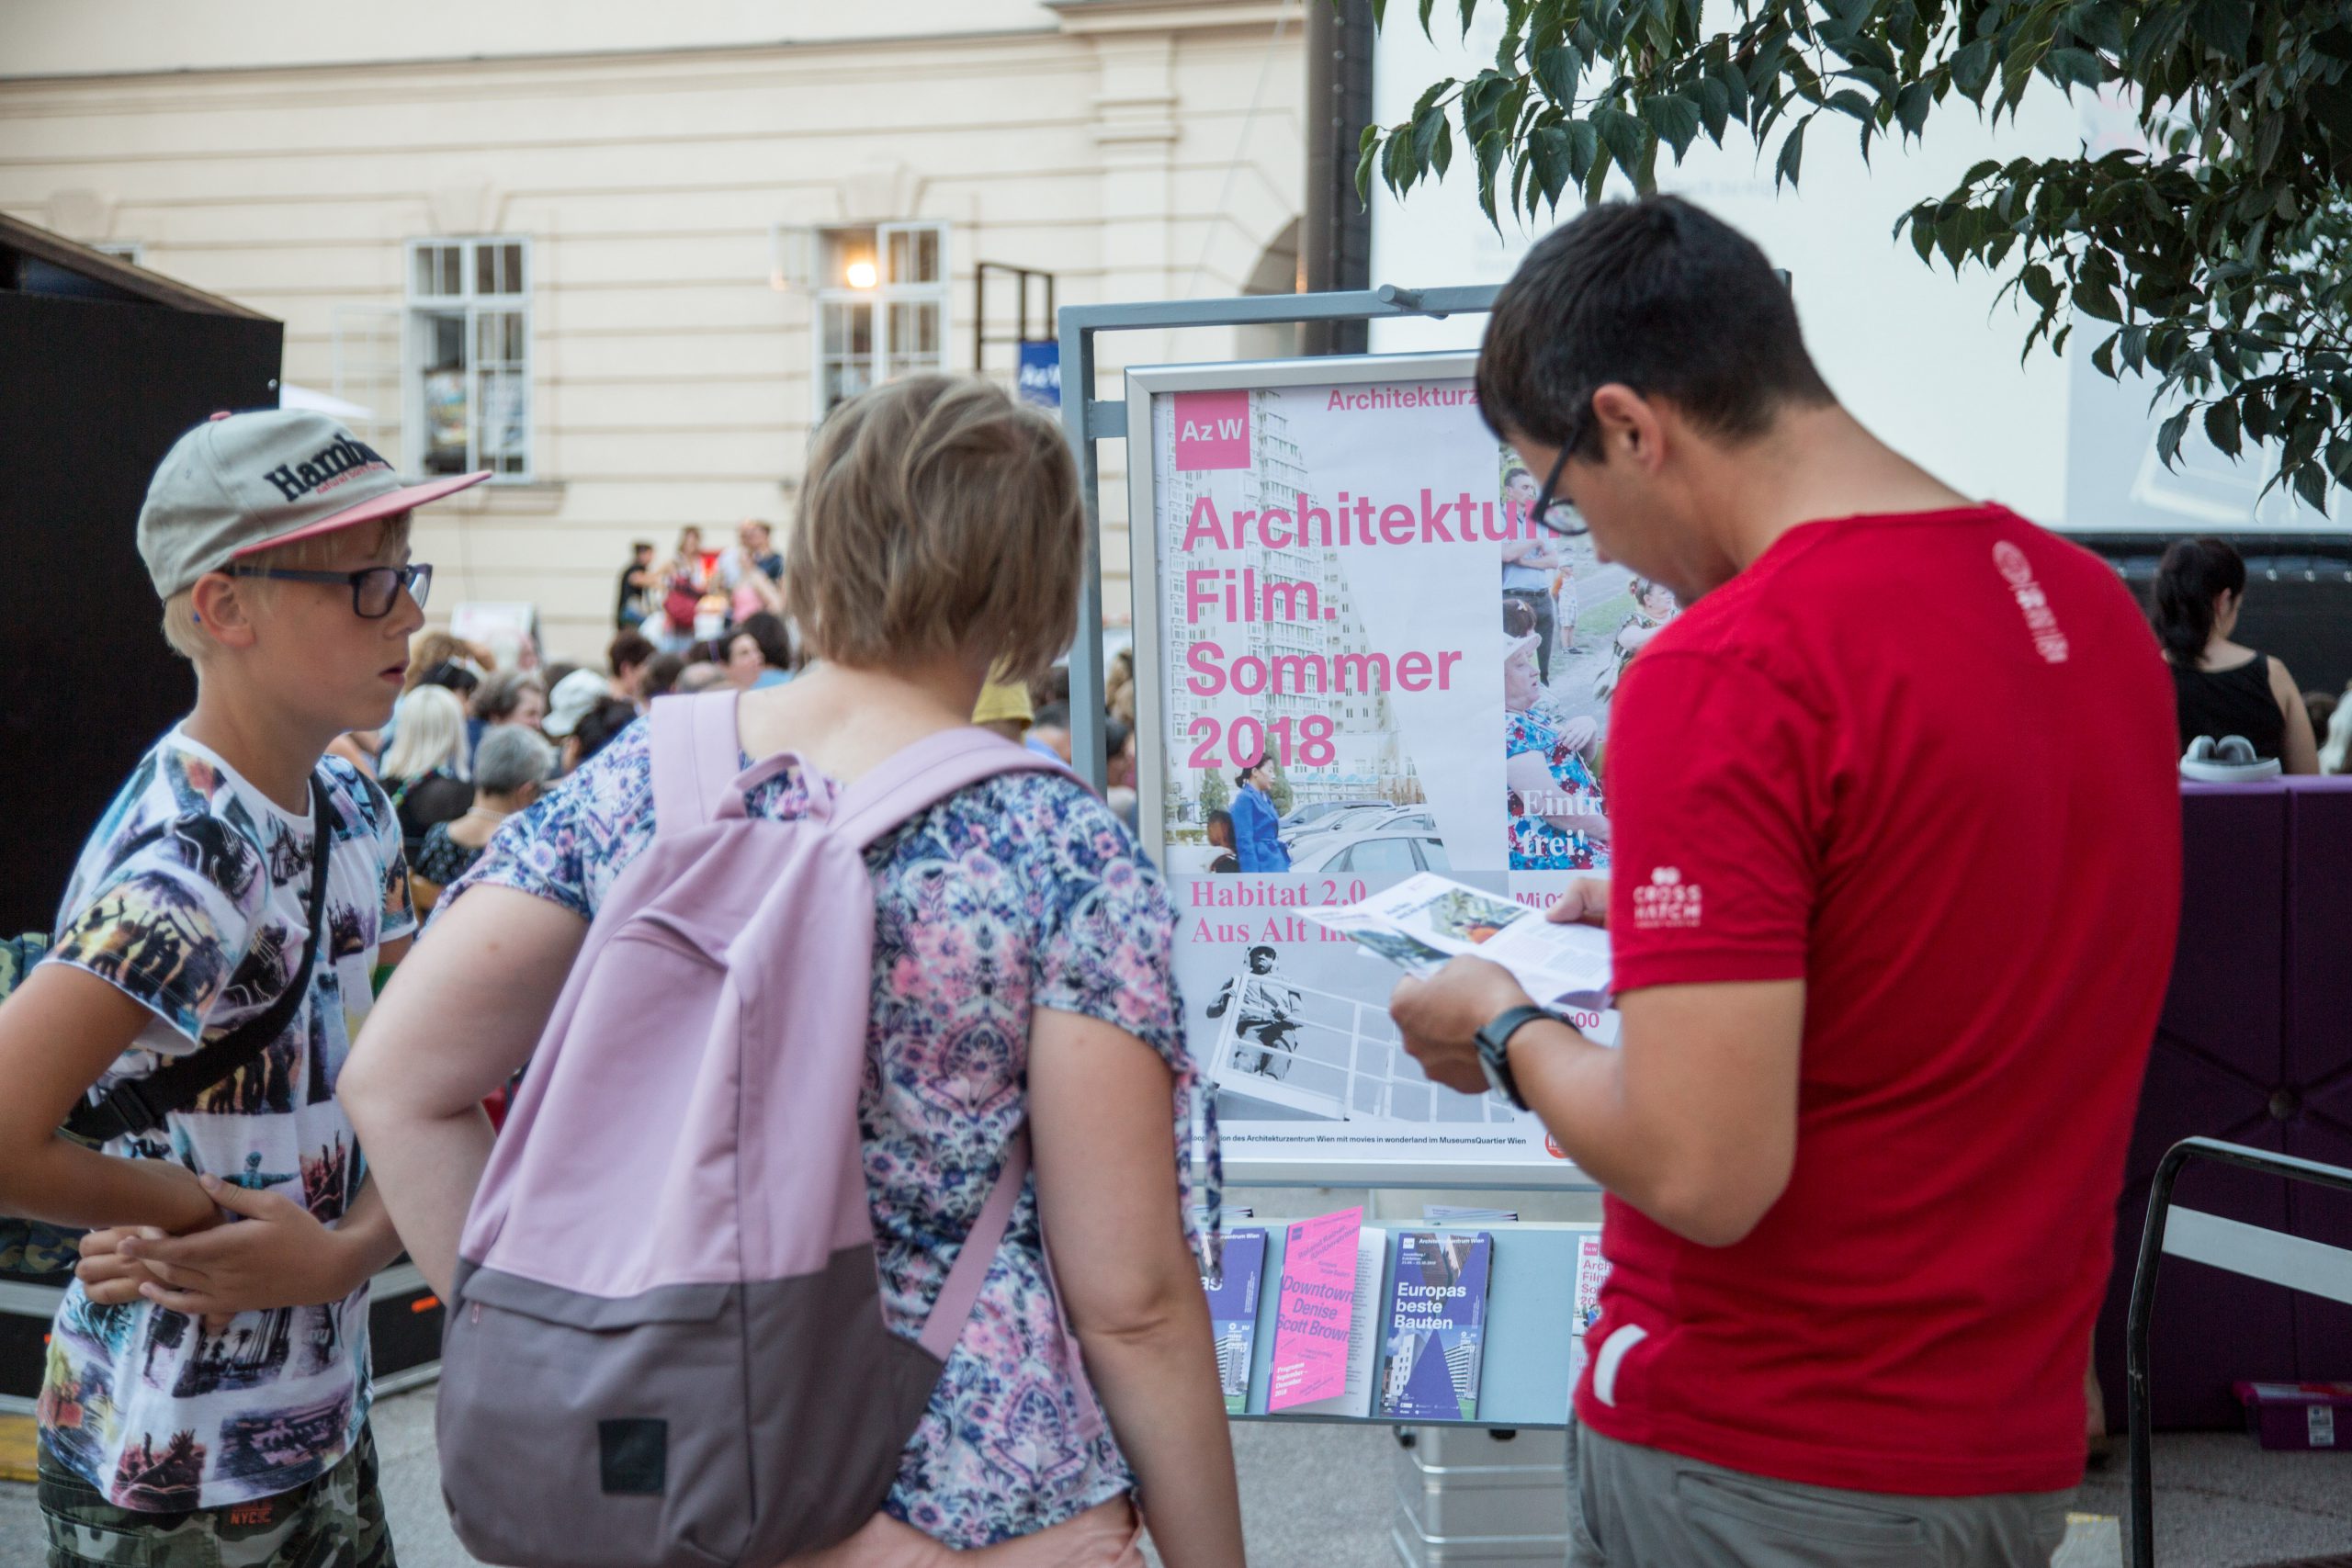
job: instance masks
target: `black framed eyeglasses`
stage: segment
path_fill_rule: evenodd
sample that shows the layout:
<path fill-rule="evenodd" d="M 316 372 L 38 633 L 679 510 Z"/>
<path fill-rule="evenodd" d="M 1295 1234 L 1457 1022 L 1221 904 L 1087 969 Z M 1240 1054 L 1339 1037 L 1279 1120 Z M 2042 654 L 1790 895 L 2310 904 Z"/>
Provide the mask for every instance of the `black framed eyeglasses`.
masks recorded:
<path fill-rule="evenodd" d="M 422 609 L 427 599 L 434 569 L 428 564 L 413 564 L 402 567 L 376 567 L 346 573 L 277 568 L 232 567 L 229 575 L 350 587 L 354 612 L 363 619 L 382 619 L 392 611 L 403 588 Z"/>
<path fill-rule="evenodd" d="M 1571 537 L 1589 534 L 1589 526 L 1571 502 L 1555 499 L 1555 491 L 1566 464 L 1576 445 L 1574 434 L 1563 445 L 1535 499 L 1531 514 L 1535 521 L 1555 535 Z"/>

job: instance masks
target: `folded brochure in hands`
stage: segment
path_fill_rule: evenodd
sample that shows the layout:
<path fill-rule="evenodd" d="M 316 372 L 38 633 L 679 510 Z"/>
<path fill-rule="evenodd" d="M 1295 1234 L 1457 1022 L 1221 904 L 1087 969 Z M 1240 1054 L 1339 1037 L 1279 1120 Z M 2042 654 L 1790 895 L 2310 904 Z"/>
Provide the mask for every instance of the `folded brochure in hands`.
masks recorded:
<path fill-rule="evenodd" d="M 1350 906 L 1301 911 L 1417 976 L 1428 976 L 1455 956 L 1473 955 L 1494 963 L 1508 970 L 1540 1005 L 1576 1000 L 1603 1005 L 1611 975 L 1607 933 L 1589 926 L 1553 923 L 1542 913 L 1499 895 L 1424 872 Z"/>

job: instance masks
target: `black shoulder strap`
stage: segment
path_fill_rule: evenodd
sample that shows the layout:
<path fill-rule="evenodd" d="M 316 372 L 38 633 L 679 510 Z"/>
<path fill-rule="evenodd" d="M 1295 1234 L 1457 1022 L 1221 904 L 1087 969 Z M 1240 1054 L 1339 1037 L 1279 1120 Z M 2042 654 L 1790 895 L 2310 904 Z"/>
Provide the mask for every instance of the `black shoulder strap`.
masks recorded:
<path fill-rule="evenodd" d="M 98 1100 L 77 1105 L 64 1124 L 67 1134 L 95 1143 L 146 1133 L 162 1126 L 168 1113 L 193 1106 L 204 1092 L 253 1062 L 287 1029 L 308 989 L 320 949 L 333 940 L 324 921 L 325 893 L 333 851 L 330 789 L 325 779 L 314 773 L 311 780 L 314 818 L 313 862 L 308 897 L 308 934 L 300 964 L 285 990 L 266 1011 L 186 1056 L 174 1058 L 147 1077 L 119 1083 Z"/>

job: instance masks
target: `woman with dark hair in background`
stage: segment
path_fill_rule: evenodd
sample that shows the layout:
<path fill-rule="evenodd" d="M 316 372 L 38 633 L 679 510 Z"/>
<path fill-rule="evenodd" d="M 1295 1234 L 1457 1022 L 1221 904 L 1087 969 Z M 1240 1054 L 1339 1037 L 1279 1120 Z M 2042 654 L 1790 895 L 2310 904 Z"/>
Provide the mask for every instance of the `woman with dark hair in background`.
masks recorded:
<path fill-rule="evenodd" d="M 778 615 L 762 611 L 746 618 L 725 643 L 723 662 L 730 682 L 741 690 L 762 690 L 789 682 L 793 674 L 793 650 L 786 622 Z"/>
<path fill-rule="evenodd" d="M 2175 542 L 2161 558 L 2154 586 L 2152 621 L 2172 671 L 2181 744 L 2185 750 L 2199 737 L 2240 736 L 2252 744 L 2257 758 L 2279 760 L 2285 773 L 2316 773 L 2317 744 L 2299 689 L 2281 660 L 2230 640 L 2243 608 L 2246 580 L 2245 562 L 2234 547 L 2220 538 L 2202 536 Z"/>

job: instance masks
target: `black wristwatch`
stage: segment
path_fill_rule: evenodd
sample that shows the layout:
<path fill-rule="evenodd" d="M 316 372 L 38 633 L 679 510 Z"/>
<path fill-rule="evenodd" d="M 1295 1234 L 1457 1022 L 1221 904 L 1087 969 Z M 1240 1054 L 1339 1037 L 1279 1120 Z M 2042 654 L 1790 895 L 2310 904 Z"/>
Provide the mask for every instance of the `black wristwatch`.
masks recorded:
<path fill-rule="evenodd" d="M 1492 1089 L 1504 1095 L 1512 1105 L 1522 1111 L 1531 1109 L 1519 1091 L 1509 1063 L 1508 1047 L 1511 1037 L 1521 1028 L 1533 1021 L 1553 1019 L 1554 1015 L 1537 1006 L 1521 1006 L 1506 1010 L 1479 1030 L 1476 1036 L 1482 1067 Z"/>

